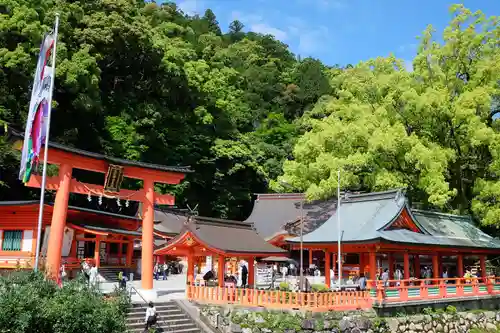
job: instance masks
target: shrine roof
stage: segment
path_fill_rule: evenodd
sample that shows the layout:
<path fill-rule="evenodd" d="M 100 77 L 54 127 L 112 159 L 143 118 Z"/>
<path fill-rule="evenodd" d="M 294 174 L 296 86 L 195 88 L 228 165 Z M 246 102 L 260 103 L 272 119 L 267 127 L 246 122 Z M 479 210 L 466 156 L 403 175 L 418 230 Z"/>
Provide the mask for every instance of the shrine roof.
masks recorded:
<path fill-rule="evenodd" d="M 303 198 L 303 194 L 278 193 L 280 194 L 257 194 L 252 212 L 245 222 L 253 223 L 259 235 L 265 239 L 269 239 L 276 235 L 283 234 L 288 234 L 287 225 L 300 222 L 301 212 L 300 208 Z M 304 232 L 307 233 L 316 229 L 329 219 L 336 209 L 337 200 L 334 198 L 329 200 L 324 201 L 304 202 L 303 206 L 304 222 Z"/>
<path fill-rule="evenodd" d="M 142 236 L 140 232 L 135 231 L 117 227 L 110 227 L 106 225 L 95 222 L 85 221 L 87 222 L 72 222 L 68 223 L 69 228 L 70 227 L 80 228 L 90 233 L 103 234 L 115 234 L 129 236 L 138 236 L 136 237 Z"/>
<path fill-rule="evenodd" d="M 170 237 L 178 235 L 187 221 L 188 220 L 188 216 L 180 211 L 168 209 L 159 209 L 155 207 L 154 216 L 154 229 L 157 233 L 165 235 Z M 136 217 L 140 219 L 142 212 L 142 204 L 139 204 L 138 211 L 137 209 Z"/>
<path fill-rule="evenodd" d="M 472 223 L 470 217 L 424 211 L 410 208 L 403 190 L 398 189 L 389 191 L 354 195 L 349 195 L 341 201 L 340 211 L 341 241 L 345 243 L 359 243 L 377 241 L 384 241 L 395 243 L 457 247 L 484 248 L 500 248 L 500 240 L 494 238 L 483 232 Z M 303 236 L 303 243 L 336 243 L 338 240 L 337 211 L 324 224 L 312 232 Z M 394 230 L 389 230 L 385 228 L 398 218 L 404 209 L 406 209 L 412 221 L 422 232 L 416 232 L 404 229 Z M 290 243 L 299 243 L 300 239 L 296 237 L 287 241 Z"/>
<path fill-rule="evenodd" d="M 108 212 L 105 211 L 86 208 L 68 205 L 68 212 L 71 211 L 81 212 L 119 219 L 124 219 L 136 221 L 141 221 L 141 219 L 135 216 L 126 215 Z M 0 207 L 17 206 L 23 206 L 34 205 L 38 206 L 41 202 L 38 200 L 19 200 L 17 201 L 0 201 Z M 52 208 L 54 204 L 50 202 L 44 204 L 46 205 L 44 206 Z"/>
<path fill-rule="evenodd" d="M 162 171 L 181 173 L 193 173 L 189 166 L 167 166 L 144 162 L 127 160 L 87 151 L 53 142 L 49 142 L 49 148 L 66 152 L 90 158 L 100 160 L 119 165 L 136 167 L 153 170 Z M 15 138 L 24 139 L 24 134 L 13 129 L 9 129 L 9 134 Z"/>
<path fill-rule="evenodd" d="M 194 238 L 194 241 L 209 249 L 228 254 L 252 254 L 256 256 L 285 255 L 287 251 L 270 244 L 259 235 L 255 230 L 253 224 L 244 222 L 196 216 L 191 216 L 184 225 L 179 235 L 171 240 L 165 245 L 156 249 L 156 251 L 163 251 L 168 252 L 168 249 L 175 246 L 183 241 L 188 234 Z"/>

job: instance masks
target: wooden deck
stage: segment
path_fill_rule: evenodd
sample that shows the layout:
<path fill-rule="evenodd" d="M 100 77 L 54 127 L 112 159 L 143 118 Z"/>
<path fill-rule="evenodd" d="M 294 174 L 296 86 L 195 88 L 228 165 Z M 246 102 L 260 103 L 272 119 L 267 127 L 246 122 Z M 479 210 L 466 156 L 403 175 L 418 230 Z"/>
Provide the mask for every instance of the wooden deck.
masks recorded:
<path fill-rule="evenodd" d="M 401 303 L 424 303 L 431 300 L 444 302 L 454 299 L 474 299 L 496 295 L 500 295 L 500 278 L 491 277 L 487 278 L 457 279 L 459 278 L 438 279 L 389 281 L 386 286 L 380 281 L 369 281 L 367 291 L 306 293 L 266 290 L 247 289 L 230 287 L 187 286 L 186 293 L 188 299 L 199 303 L 220 305 L 227 304 L 238 305 L 248 307 L 261 307 L 273 309 L 296 309 L 312 311 L 339 311 L 367 309 L 378 306 Z"/>

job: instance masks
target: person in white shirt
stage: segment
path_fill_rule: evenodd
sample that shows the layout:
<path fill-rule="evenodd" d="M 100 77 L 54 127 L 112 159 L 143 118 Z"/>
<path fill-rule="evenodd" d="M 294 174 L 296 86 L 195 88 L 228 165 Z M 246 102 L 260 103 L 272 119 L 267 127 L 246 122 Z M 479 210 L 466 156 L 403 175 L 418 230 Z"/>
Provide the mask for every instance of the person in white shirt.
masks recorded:
<path fill-rule="evenodd" d="M 96 286 L 98 278 L 98 270 L 96 266 L 97 265 L 93 265 L 90 270 L 89 273 L 89 281 L 91 286 L 94 287 Z"/>
<path fill-rule="evenodd" d="M 145 322 L 145 331 L 147 331 L 154 325 L 155 325 L 157 321 L 157 317 L 156 308 L 155 308 L 153 303 L 151 302 L 150 302 L 146 311 Z"/>
<path fill-rule="evenodd" d="M 330 268 L 330 285 L 332 288 L 335 283 L 335 272 L 333 268 Z"/>
<path fill-rule="evenodd" d="M 295 276 L 297 276 L 295 267 L 294 263 L 290 263 L 290 275 Z"/>

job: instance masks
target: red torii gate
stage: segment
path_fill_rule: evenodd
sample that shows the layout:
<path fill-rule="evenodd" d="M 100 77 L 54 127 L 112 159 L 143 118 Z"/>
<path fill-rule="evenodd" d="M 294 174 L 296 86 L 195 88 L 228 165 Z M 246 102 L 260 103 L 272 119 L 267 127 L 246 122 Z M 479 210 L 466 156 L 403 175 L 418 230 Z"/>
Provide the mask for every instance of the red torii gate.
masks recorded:
<path fill-rule="evenodd" d="M 47 255 L 47 273 L 53 277 L 58 276 L 61 265 L 61 253 L 67 214 L 69 194 L 72 193 L 108 196 L 142 202 L 142 218 L 142 289 L 148 291 L 153 289 L 154 204 L 162 204 L 173 205 L 175 200 L 174 196 L 167 194 L 160 194 L 154 191 L 154 183 L 177 184 L 185 177 L 185 173 L 193 172 L 187 167 L 174 167 L 124 160 L 68 147 L 54 143 L 49 143 L 48 156 L 48 163 L 59 165 L 59 175 L 46 178 L 46 190 L 56 190 Z M 73 168 L 106 174 L 106 180 L 104 186 L 80 182 L 72 177 Z M 143 180 L 143 187 L 140 191 L 121 190 L 120 186 L 124 177 Z M 25 186 L 41 188 L 41 176 L 33 175 Z M 17 149 L 22 149 L 22 134 L 11 131 L 17 139 L 14 145 Z M 43 161 L 43 148 L 39 159 Z"/>

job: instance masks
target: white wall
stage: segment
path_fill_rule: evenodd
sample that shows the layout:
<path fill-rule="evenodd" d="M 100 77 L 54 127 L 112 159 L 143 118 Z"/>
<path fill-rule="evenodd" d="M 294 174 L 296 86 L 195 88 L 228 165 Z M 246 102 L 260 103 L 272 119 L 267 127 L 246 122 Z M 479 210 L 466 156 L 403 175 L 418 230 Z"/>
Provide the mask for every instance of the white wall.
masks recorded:
<path fill-rule="evenodd" d="M 23 234 L 23 238 L 22 242 L 21 251 L 27 252 L 31 252 L 33 249 L 32 250 L 33 241 L 33 237 L 34 233 L 33 230 L 24 230 Z"/>

